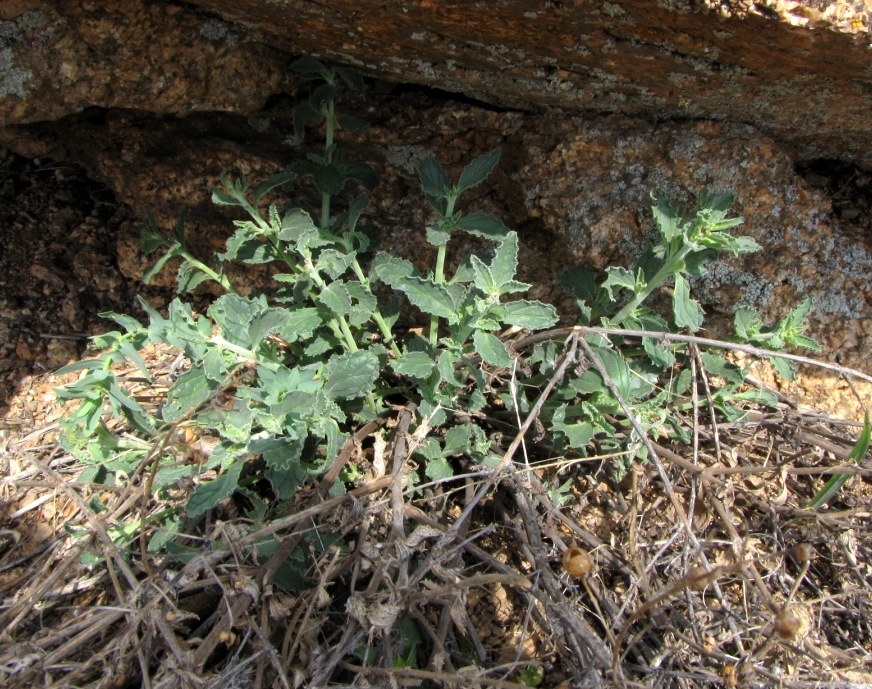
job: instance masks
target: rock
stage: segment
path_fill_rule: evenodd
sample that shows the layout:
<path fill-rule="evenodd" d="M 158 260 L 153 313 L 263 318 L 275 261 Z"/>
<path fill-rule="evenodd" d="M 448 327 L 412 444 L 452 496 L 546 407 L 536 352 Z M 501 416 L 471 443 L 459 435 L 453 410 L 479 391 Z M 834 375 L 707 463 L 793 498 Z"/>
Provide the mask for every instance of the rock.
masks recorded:
<path fill-rule="evenodd" d="M 121 108 L 173 114 L 217 110 L 252 112 L 259 110 L 270 95 L 294 88 L 295 80 L 288 75 L 286 55 L 266 45 L 249 40 L 243 31 L 215 18 L 188 11 L 174 3 L 121 0 L 93 0 L 86 2 L 17 1 L 0 6 L 0 125 L 57 119 L 90 108 Z"/>
<path fill-rule="evenodd" d="M 57 0 L 18 0 L 0 9 L 0 13 L 0 125 L 58 118 L 91 107 L 137 108 L 177 114 L 209 110 L 255 113 L 269 96 L 296 88 L 286 69 L 288 54 L 310 54 L 357 67 L 374 76 L 399 82 L 423 84 L 505 107 L 529 109 L 542 106 L 666 119 L 708 119 L 740 121 L 754 126 L 807 159 L 826 157 L 872 164 L 872 69 L 869 62 L 870 16 L 867 0 L 821 3 L 814 0 L 660 0 L 570 1 L 535 3 L 518 0 L 492 3 L 407 3 L 349 2 L 313 3 L 300 0 L 196 0 L 197 12 L 175 3 L 134 0 L 92 0 L 80 4 Z"/>
<path fill-rule="evenodd" d="M 559 287 L 557 275 L 579 262 L 597 270 L 630 263 L 653 233 L 648 194 L 656 187 L 689 206 L 701 188 L 735 192 L 743 232 L 765 247 L 761 254 L 721 258 L 694 285 L 712 319 L 713 335 L 727 335 L 736 304 L 754 305 L 769 324 L 782 317 L 806 295 L 814 296 L 813 332 L 830 358 L 868 371 L 871 349 L 872 204 L 835 201 L 850 182 L 853 195 L 869 194 L 872 153 L 872 68 L 869 64 L 868 14 L 846 3 L 815 10 L 799 4 L 701 4 L 688 1 L 552 2 L 531 11 L 531 3 L 509 0 L 496 8 L 470 4 L 445 7 L 428 1 L 396 6 L 203 0 L 190 4 L 109 0 L 78 3 L 17 0 L 0 8 L 0 145 L 30 158 L 47 156 L 86 168 L 92 180 L 83 209 L 70 210 L 78 190 L 59 165 L 51 202 L 42 225 L 10 210 L 0 265 L 21 271 L 0 274 L 0 286 L 20 304 L 41 304 L 43 317 L 54 308 L 58 328 L 93 332 L 92 303 L 128 311 L 136 307 L 131 292 L 154 257 L 144 256 L 136 240 L 149 214 L 167 231 L 185 211 L 190 248 L 205 260 L 221 247 L 239 213 L 210 204 L 210 191 L 222 171 L 258 182 L 320 146 L 293 143 L 292 111 L 303 85 L 287 69 L 292 53 L 312 53 L 353 65 L 385 79 L 419 83 L 464 94 L 463 98 L 375 81 L 363 96 L 343 95 L 342 110 L 373 123 L 366 133 L 339 132 L 339 145 L 375 167 L 383 180 L 364 219 L 382 232 L 381 248 L 405 256 L 425 270 L 436 254 L 422 239 L 430 217 L 414 170 L 418 159 L 432 151 L 455 178 L 473 157 L 499 147 L 503 160 L 489 181 L 464 195 L 461 208 L 491 211 L 522 235 L 521 278 L 535 285 L 530 296 L 557 304 L 567 323 L 574 319 L 574 300 Z M 231 277 L 243 293 L 272 289 L 271 267 L 230 266 Z M 156 306 L 164 306 L 175 283 L 172 264 L 146 290 Z M 448 269 L 487 243 L 463 236 L 449 250 Z M 305 187 L 277 202 L 318 205 L 317 196 Z M 19 239 L 25 226 L 47 243 L 32 252 Z M 7 201 L 21 195 L 14 185 L 0 179 L 0 195 Z M 841 181 L 835 186 L 824 158 L 836 159 Z M 35 161 L 29 174 L 36 180 L 52 164 Z M 34 360 L 37 354 L 24 343 L 20 357 Z M 94 180 L 115 198 L 98 198 Z"/>

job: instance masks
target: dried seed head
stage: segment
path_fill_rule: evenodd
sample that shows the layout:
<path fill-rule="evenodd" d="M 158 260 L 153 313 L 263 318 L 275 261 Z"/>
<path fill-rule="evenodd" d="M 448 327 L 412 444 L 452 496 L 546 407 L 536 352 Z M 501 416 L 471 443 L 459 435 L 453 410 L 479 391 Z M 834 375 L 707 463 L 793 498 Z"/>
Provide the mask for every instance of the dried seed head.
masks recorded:
<path fill-rule="evenodd" d="M 804 563 L 810 560 L 813 554 L 813 546 L 809 543 L 801 543 L 788 550 L 791 557 L 799 563 Z"/>
<path fill-rule="evenodd" d="M 584 550 L 578 547 L 569 547 L 563 556 L 562 561 L 563 569 L 573 577 L 580 578 L 585 576 L 593 571 L 594 564 L 589 554 Z"/>
<path fill-rule="evenodd" d="M 776 634 L 783 640 L 791 640 L 795 638 L 799 630 L 801 622 L 800 619 L 791 608 L 785 608 L 776 615 L 773 622 Z"/>

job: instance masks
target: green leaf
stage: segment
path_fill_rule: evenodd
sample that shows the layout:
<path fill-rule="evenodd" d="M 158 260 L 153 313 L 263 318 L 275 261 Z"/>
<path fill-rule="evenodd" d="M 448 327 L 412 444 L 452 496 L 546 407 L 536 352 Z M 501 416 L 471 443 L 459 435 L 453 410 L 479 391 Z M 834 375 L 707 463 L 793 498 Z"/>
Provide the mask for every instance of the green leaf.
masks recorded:
<path fill-rule="evenodd" d="M 470 234 L 484 238 L 494 240 L 498 240 L 506 236 L 509 232 L 508 228 L 503 223 L 503 222 L 490 213 L 479 211 L 465 216 L 457 223 L 456 227 Z"/>
<path fill-rule="evenodd" d="M 450 428 L 445 435 L 445 444 L 441 454 L 446 457 L 467 453 L 470 448 L 470 431 L 472 427 L 468 425 L 462 424 Z"/>
<path fill-rule="evenodd" d="M 476 352 L 481 356 L 482 360 L 491 365 L 511 369 L 514 365 L 514 360 L 509 354 L 505 344 L 492 334 L 477 330 L 473 335 L 473 341 Z"/>
<path fill-rule="evenodd" d="M 659 370 L 664 371 L 671 367 L 675 364 L 676 359 L 668 343 L 652 338 L 647 337 L 642 339 L 643 347 L 650 360 Z"/>
<path fill-rule="evenodd" d="M 436 364 L 432 356 L 424 352 L 418 352 L 414 351 L 406 354 L 401 358 L 396 360 L 391 363 L 391 367 L 396 373 L 414 378 L 423 380 L 430 376 L 435 368 Z"/>
<path fill-rule="evenodd" d="M 739 367 L 720 356 L 711 352 L 706 352 L 701 355 L 703 366 L 708 374 L 718 376 L 734 384 L 739 385 L 744 381 L 744 376 L 742 371 Z"/>
<path fill-rule="evenodd" d="M 288 309 L 270 308 L 254 317 L 253 317 L 248 327 L 248 339 L 251 343 L 251 348 L 254 349 L 268 337 L 274 333 L 278 333 L 287 328 L 291 313 Z"/>
<path fill-rule="evenodd" d="M 253 265 L 268 263 L 280 258 L 272 245 L 261 240 L 258 233 L 252 231 L 252 227 L 241 227 L 227 240 L 225 252 L 216 255 L 221 261 L 240 260 Z"/>
<path fill-rule="evenodd" d="M 309 80 L 320 77 L 324 79 L 329 70 L 322 62 L 314 58 L 306 56 L 298 59 L 291 63 L 291 69 L 298 75 Z"/>
<path fill-rule="evenodd" d="M 446 245 L 451 237 L 450 233 L 433 227 L 428 227 L 425 232 L 426 240 L 432 245 L 438 247 Z"/>
<path fill-rule="evenodd" d="M 437 460 L 442 458 L 442 449 L 437 439 L 428 436 L 424 441 L 417 449 L 415 453 L 425 458 L 428 462 Z"/>
<path fill-rule="evenodd" d="M 455 365 L 460 361 L 459 357 L 451 351 L 445 350 L 439 356 L 437 363 L 438 370 L 444 381 L 455 387 L 462 387 L 464 382 L 456 377 Z"/>
<path fill-rule="evenodd" d="M 364 87 L 364 79 L 359 71 L 349 68 L 340 67 L 335 70 L 343 80 L 349 89 L 353 91 L 362 91 Z"/>
<path fill-rule="evenodd" d="M 397 258 L 386 253 L 379 253 L 373 261 L 370 268 L 370 278 L 381 281 L 395 289 L 405 278 L 417 276 L 417 271 L 412 263 L 404 259 Z"/>
<path fill-rule="evenodd" d="M 363 131 L 369 128 L 369 123 L 365 120 L 356 117 L 344 115 L 340 115 L 336 118 L 338 123 L 341 128 L 347 131 Z"/>
<path fill-rule="evenodd" d="M 470 264 L 473 270 L 474 280 L 474 286 L 486 295 L 495 296 L 499 296 L 499 288 L 496 282 L 489 266 L 476 256 L 474 255 L 470 257 Z"/>
<path fill-rule="evenodd" d="M 444 458 L 439 458 L 428 461 L 425 470 L 425 474 L 432 480 L 436 481 L 452 477 L 454 474 L 453 469 L 448 461 Z"/>
<path fill-rule="evenodd" d="M 779 357 L 770 357 L 768 358 L 776 372 L 780 377 L 790 382 L 795 381 L 795 365 L 789 360 Z"/>
<path fill-rule="evenodd" d="M 373 390 L 375 382 L 379 375 L 379 361 L 376 355 L 369 351 L 362 350 L 346 354 L 333 356 L 326 364 L 322 375 L 324 382 L 324 391 L 330 399 L 352 399 L 362 397 Z"/>
<path fill-rule="evenodd" d="M 209 379 L 201 367 L 193 367 L 178 378 L 167 394 L 167 400 L 163 407 L 162 416 L 165 421 L 171 422 L 207 401 L 217 387 L 217 383 Z"/>
<path fill-rule="evenodd" d="M 703 316 L 703 310 L 699 303 L 691 298 L 689 292 L 689 285 L 686 279 L 680 274 L 676 274 L 674 291 L 673 304 L 674 317 L 676 325 L 680 328 L 687 327 L 692 332 L 696 332 L 702 326 Z"/>
<path fill-rule="evenodd" d="M 607 278 L 601 287 L 608 292 L 609 296 L 613 301 L 617 301 L 614 290 L 625 289 L 635 294 L 637 291 L 637 281 L 636 276 L 628 269 L 621 267 L 609 267 L 607 270 Z"/>
<path fill-rule="evenodd" d="M 420 160 L 418 164 L 418 169 L 423 190 L 425 194 L 438 200 L 445 199 L 447 190 L 450 186 L 450 181 L 443 167 L 438 163 L 434 157 L 429 156 Z"/>
<path fill-rule="evenodd" d="M 513 281 L 517 269 L 518 259 L 518 237 L 516 232 L 509 232 L 502 240 L 496 250 L 490 267 L 494 280 L 499 288 Z"/>
<path fill-rule="evenodd" d="M 431 280 L 417 277 L 404 277 L 391 286 L 401 291 L 406 295 L 411 303 L 422 311 L 426 313 L 447 319 L 449 323 L 456 323 L 459 319 L 456 306 L 450 293 L 444 286 L 437 284 Z"/>
<path fill-rule="evenodd" d="M 166 253 L 159 258 L 153 265 L 143 272 L 142 280 L 146 284 L 150 284 L 153 277 L 161 271 L 168 261 L 178 256 L 182 248 L 178 243 L 171 244 Z"/>
<path fill-rule="evenodd" d="M 178 289 L 179 294 L 193 291 L 199 284 L 211 279 L 211 277 L 205 273 L 199 268 L 189 262 L 186 262 L 181 265 L 177 275 Z"/>
<path fill-rule="evenodd" d="M 282 228 L 278 235 L 280 240 L 297 244 L 302 244 L 307 247 L 311 241 L 318 236 L 318 229 L 314 223 L 310 215 L 301 209 L 292 209 L 282 218 Z"/>
<path fill-rule="evenodd" d="M 361 214 L 370 204 L 370 199 L 365 195 L 359 195 L 353 200 L 349 206 L 348 217 L 348 225 L 349 231 L 354 232 Z"/>
<path fill-rule="evenodd" d="M 297 488 L 305 482 L 306 478 L 306 472 L 299 463 L 290 463 L 287 467 L 283 468 L 268 466 L 264 474 L 265 478 L 269 481 L 278 499 L 285 500 L 292 498 Z"/>
<path fill-rule="evenodd" d="M 456 191 L 458 194 L 481 183 L 490 175 L 500 158 L 500 150 L 494 150 L 487 154 L 480 156 L 467 165 L 462 172 Z"/>
<path fill-rule="evenodd" d="M 734 322 L 737 336 L 742 340 L 746 342 L 750 341 L 759 333 L 763 326 L 762 322 L 759 318 L 755 309 L 747 306 L 740 306 L 736 311 L 734 318 Z"/>
<path fill-rule="evenodd" d="M 504 322 L 516 326 L 537 330 L 545 329 L 554 325 L 558 320 L 558 316 L 554 306 L 537 301 L 517 300 L 503 304 L 507 313 Z"/>
<path fill-rule="evenodd" d="M 298 176 L 296 172 L 292 171 L 287 171 L 273 175 L 265 181 L 258 185 L 253 193 L 252 200 L 252 204 L 256 206 L 262 197 L 274 188 L 287 184 L 295 180 Z"/>
<path fill-rule="evenodd" d="M 823 489 L 816 494 L 808 504 L 809 509 L 819 509 L 835 496 L 850 479 L 850 475 L 839 474 L 833 476 L 828 480 Z M 867 409 L 865 416 L 863 429 L 857 441 L 845 461 L 850 462 L 860 463 L 867 454 L 872 438 L 872 426 L 870 426 L 870 416 Z"/>
<path fill-rule="evenodd" d="M 122 340 L 118 346 L 118 351 L 135 364 L 144 377 L 150 382 L 151 378 L 145 363 L 133 345 L 129 340 Z"/>
<path fill-rule="evenodd" d="M 208 483 L 199 484 L 189 498 L 185 510 L 189 517 L 193 518 L 216 506 L 223 500 L 229 497 L 235 492 L 244 462 L 236 461 L 229 468 L 226 473 L 220 475 Z"/>
<path fill-rule="evenodd" d="M 256 318 L 269 309 L 264 297 L 253 299 L 244 297 L 234 294 L 226 294 L 214 302 L 208 309 L 208 314 L 219 328 L 223 338 L 231 343 L 251 350 L 252 344 L 249 327 Z"/>
<path fill-rule="evenodd" d="M 140 236 L 140 246 L 145 254 L 147 254 L 162 246 L 169 246 L 168 240 L 162 235 L 157 226 L 154 217 L 151 216 L 141 231 Z"/>
<path fill-rule="evenodd" d="M 102 369 L 103 364 L 101 359 L 92 359 L 75 362 L 67 365 L 55 371 L 54 375 L 59 376 L 76 371 L 88 369 Z"/>
<path fill-rule="evenodd" d="M 351 179 L 356 179 L 366 188 L 372 190 L 379 184 L 379 178 L 377 174 L 369 164 L 357 161 L 346 164 L 345 168 L 346 176 Z"/>
<path fill-rule="evenodd" d="M 317 308 L 307 307 L 287 310 L 288 317 L 286 326 L 275 333 L 290 343 L 301 339 L 305 339 L 311 336 L 314 331 L 322 324 L 322 317 Z"/>
<path fill-rule="evenodd" d="M 346 315 L 352 309 L 352 301 L 347 289 L 341 282 L 337 281 L 332 283 L 323 289 L 319 297 L 322 304 L 323 304 L 337 315 L 342 316 Z"/>
<path fill-rule="evenodd" d="M 668 243 L 681 236 L 685 233 L 682 217 L 683 215 L 681 206 L 676 205 L 672 205 L 664 194 L 658 190 L 654 190 L 651 194 L 651 199 L 657 204 L 651 207 L 655 223 L 664 241 Z"/>
<path fill-rule="evenodd" d="M 594 272 L 583 266 L 577 266 L 560 275 L 559 280 L 560 285 L 572 293 L 576 298 L 592 302 L 596 299 L 597 291 Z"/>
<path fill-rule="evenodd" d="M 323 117 L 322 112 L 309 101 L 304 101 L 297 106 L 293 111 L 294 139 L 297 143 L 302 142 L 305 136 L 305 126 L 308 121 L 322 122 Z"/>
<path fill-rule="evenodd" d="M 577 449 L 583 449 L 590 443 L 594 435 L 594 429 L 591 423 L 585 422 L 570 424 L 564 423 L 566 411 L 566 405 L 561 405 L 554 413 L 552 420 L 551 428 L 555 431 L 559 432 L 565 436 L 570 446 Z"/>
<path fill-rule="evenodd" d="M 346 179 L 344 172 L 339 166 L 331 164 L 326 164 L 319 166 L 313 175 L 313 181 L 320 193 L 333 195 L 340 192 L 345 187 Z"/>
<path fill-rule="evenodd" d="M 227 410 L 214 407 L 206 410 L 198 415 L 198 423 L 215 430 L 225 439 L 234 443 L 244 443 L 250 438 L 253 424 L 253 415 L 249 399 L 241 398 L 233 398 L 233 408 Z"/>

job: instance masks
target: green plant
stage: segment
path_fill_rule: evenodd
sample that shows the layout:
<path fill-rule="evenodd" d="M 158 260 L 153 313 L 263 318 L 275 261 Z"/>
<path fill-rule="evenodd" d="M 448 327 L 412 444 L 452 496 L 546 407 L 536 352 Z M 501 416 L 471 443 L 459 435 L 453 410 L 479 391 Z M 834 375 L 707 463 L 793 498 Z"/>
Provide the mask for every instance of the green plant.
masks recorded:
<path fill-rule="evenodd" d="M 522 684 L 531 687 L 537 687 L 542 683 L 543 677 L 542 672 L 535 666 L 529 665 L 517 670 L 517 679 Z"/>
<path fill-rule="evenodd" d="M 517 280 L 519 237 L 492 214 L 458 210 L 463 193 L 486 180 L 500 159 L 498 150 L 475 158 L 454 182 L 434 157 L 423 158 L 418 166 L 423 192 L 436 217 L 424 234 L 435 250 L 434 269 L 423 274 L 408 260 L 382 253 L 369 260 L 370 241 L 359 222 L 370 201 L 364 193 L 351 197 L 346 210 L 335 214 L 334 204 L 352 184 L 372 189 L 378 180 L 370 166 L 343 156 L 335 139 L 336 128 L 360 129 L 364 122 L 337 113 L 336 91 L 341 83 L 358 90 L 364 82 L 353 70 L 333 70 L 310 58 L 293 65 L 298 74 L 321 82 L 294 114 L 298 138 L 310 121 L 324 128 L 325 148 L 257 186 L 223 175 L 212 201 L 240 208 L 246 215 L 213 264 L 196 258 L 187 247 L 183 220 L 169 240 L 151 222 L 142 234 L 145 250 L 165 249 L 146 277 L 151 277 L 171 259 L 180 257 L 179 286 L 182 293 L 210 280 L 227 290 L 201 315 L 177 298 L 164 316 L 140 299 L 150 321 L 147 327 L 126 315 L 106 314 L 127 331 L 103 334 L 92 343 L 104 353 L 58 372 L 86 371 L 81 379 L 59 391 L 61 398 L 82 400 L 63 423 L 63 445 L 87 465 L 84 481 L 124 481 L 150 463 L 149 492 L 159 498 L 182 479 L 198 481 L 183 508 L 165 512 L 164 528 L 152 533 L 149 549 L 188 552 L 172 536 L 193 519 L 237 493 L 246 498 L 248 517 L 260 524 L 281 511 L 308 478 L 326 473 L 347 440 L 361 425 L 388 413 L 387 398 L 415 403 L 424 435 L 416 451 L 427 477 L 435 481 L 451 477 L 459 460 L 494 466 L 504 460 L 503 450 L 482 424 L 457 421 L 479 418 L 521 427 L 521 416 L 535 410 L 545 427 L 539 450 L 550 455 L 615 453 L 617 474 L 648 453 L 645 437 L 651 431 L 687 441 L 688 434 L 676 412 L 691 407 L 693 349 L 655 336 L 678 330 L 698 331 L 702 323 L 703 309 L 690 295 L 690 282 L 719 251 L 746 252 L 758 249 L 753 240 L 728 233 L 741 221 L 727 217 L 733 197 L 703 192 L 689 217 L 655 191 L 652 211 L 661 239 L 646 251 L 633 269 L 611 268 L 600 286 L 591 272 L 578 268 L 564 276 L 561 282 L 578 296 L 586 355 L 569 362 L 557 343 L 562 331 L 546 331 L 559 319 L 553 306 L 517 297 L 531 286 Z M 147 380 L 151 377 L 139 352 L 148 344 L 168 345 L 182 351 L 186 364 L 165 393 L 159 412 L 148 412 L 114 374 L 112 365 L 132 360 Z M 708 351 L 698 358 L 705 370 L 724 384 L 711 391 L 711 407 L 731 419 L 740 418 L 743 404 L 775 402 L 766 392 L 743 389 L 745 370 Z M 814 345 L 803 333 L 811 303 L 805 302 L 776 328 L 767 331 L 751 310 L 740 309 L 736 322 L 739 337 L 774 348 Z M 275 295 L 243 296 L 223 270 L 228 261 L 277 265 Z M 426 338 L 397 328 L 398 311 L 379 304 L 379 284 L 401 294 L 430 320 Z M 321 202 L 314 209 L 264 202 L 268 194 L 306 182 L 313 183 Z M 459 231 L 484 240 L 491 250 L 464 259 L 450 276 L 446 269 L 449 244 Z M 185 464 L 178 437 L 186 431 L 215 438 L 216 444 L 198 465 Z M 664 317 L 645 304 L 655 290 L 672 283 L 672 314 Z M 498 334 L 509 327 L 534 332 L 509 343 Z M 566 485 L 551 490 L 552 501 L 561 502 Z M 346 490 L 340 479 L 329 487 L 334 495 Z M 199 479 L 205 471 L 215 472 L 211 481 Z M 130 430 L 121 437 L 109 424 Z M 275 542 L 259 546 L 266 556 Z"/>

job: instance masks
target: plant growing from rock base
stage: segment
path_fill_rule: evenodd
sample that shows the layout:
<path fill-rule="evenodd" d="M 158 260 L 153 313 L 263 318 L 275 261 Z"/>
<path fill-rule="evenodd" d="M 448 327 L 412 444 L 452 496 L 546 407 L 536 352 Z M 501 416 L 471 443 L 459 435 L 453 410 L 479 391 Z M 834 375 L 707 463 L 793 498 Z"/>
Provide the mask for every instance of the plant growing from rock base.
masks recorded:
<path fill-rule="evenodd" d="M 247 216 L 212 264 L 198 259 L 187 248 L 181 220 L 170 240 L 151 223 L 142 234 L 146 251 L 165 250 L 146 277 L 151 277 L 172 258 L 181 258 L 180 293 L 212 280 L 226 290 L 202 315 L 177 298 L 164 316 L 140 299 L 149 320 L 147 327 L 129 316 L 106 314 L 124 329 L 93 338 L 99 357 L 68 366 L 57 373 L 84 372 L 80 380 L 59 390 L 60 398 L 82 400 L 63 422 L 63 444 L 86 465 L 81 481 L 120 481 L 148 467 L 150 492 L 159 498 L 182 481 L 197 482 L 183 507 L 162 511 L 162 529 L 142 518 L 134 527 L 150 537 L 148 550 L 179 555 L 196 552 L 175 536 L 196 518 L 237 493 L 246 498 L 248 518 L 262 524 L 281 512 L 308 478 L 331 476 L 342 449 L 365 424 L 383 421 L 399 403 L 416 410 L 416 456 L 426 477 L 435 482 L 451 477 L 461 462 L 502 468 L 508 456 L 491 428 L 522 428 L 521 416 L 543 423 L 542 437 L 525 450 L 556 456 L 613 453 L 616 475 L 649 456 L 648 433 L 686 442 L 690 436 L 674 412 L 691 406 L 694 360 L 722 384 L 709 390 L 712 408 L 733 421 L 742 417 L 744 405 L 775 403 L 771 394 L 744 386 L 745 370 L 711 350 L 702 353 L 667 334 L 701 329 L 704 310 L 690 295 L 690 283 L 721 250 L 737 254 L 759 249 L 753 240 L 729 233 L 741 220 L 728 217 L 733 195 L 700 193 L 696 208 L 687 216 L 658 192 L 652 193 L 652 212 L 660 237 L 631 269 L 611 267 L 602 283 L 581 267 L 564 275 L 561 282 L 579 298 L 582 354 L 572 355 L 560 345 L 566 330 L 548 331 L 559 319 L 553 306 L 519 297 L 531 286 L 517 280 L 519 237 L 492 214 L 458 209 L 464 192 L 486 180 L 501 157 L 497 150 L 472 160 L 454 181 L 433 156 L 418 162 L 422 190 L 435 215 L 432 224 L 421 231 L 437 253 L 434 267 L 423 274 L 409 261 L 383 252 L 368 260 L 369 240 L 359 225 L 370 199 L 362 193 L 337 213 L 334 198 L 352 184 L 373 188 L 378 178 L 367 164 L 345 158 L 335 140 L 336 129 L 361 129 L 364 122 L 337 113 L 336 92 L 341 84 L 360 90 L 364 80 L 353 70 L 328 68 L 315 59 L 302 59 L 293 66 L 300 75 L 320 82 L 293 116 L 298 138 L 312 121 L 324 127 L 324 149 L 256 186 L 223 175 L 212 201 L 241 208 Z M 122 384 L 112 366 L 132 361 L 146 380 L 151 376 L 139 352 L 150 343 L 178 348 L 185 362 L 156 409 L 147 410 Z M 779 351 L 788 345 L 817 347 L 804 333 L 811 305 L 808 299 L 774 328 L 766 329 L 750 308 L 736 313 L 736 335 L 742 341 Z M 228 261 L 277 265 L 275 295 L 241 295 L 223 269 Z M 398 311 L 379 298 L 387 289 L 401 294 L 430 321 L 426 336 L 410 334 L 397 326 Z M 446 248 L 459 231 L 488 241 L 490 252 L 467 257 L 451 275 L 446 273 Z M 321 199 L 318 209 L 264 202 L 269 193 L 305 182 L 313 183 Z M 213 439 L 200 464 L 184 464 L 179 439 L 186 434 Z M 671 286 L 671 313 L 653 312 L 645 300 L 665 285 Z M 340 495 L 353 477 L 344 459 L 326 489 Z M 286 571 L 288 587 L 305 585 L 300 577 Z M 274 542 L 260 545 L 264 558 L 277 550 Z M 781 363 L 778 372 L 790 376 L 790 367 Z M 513 341 L 500 333 L 520 333 Z"/>

